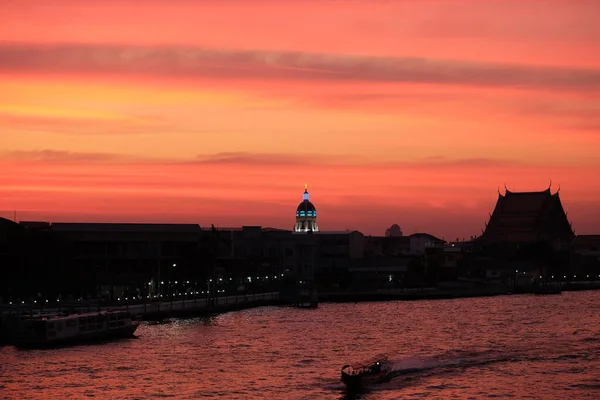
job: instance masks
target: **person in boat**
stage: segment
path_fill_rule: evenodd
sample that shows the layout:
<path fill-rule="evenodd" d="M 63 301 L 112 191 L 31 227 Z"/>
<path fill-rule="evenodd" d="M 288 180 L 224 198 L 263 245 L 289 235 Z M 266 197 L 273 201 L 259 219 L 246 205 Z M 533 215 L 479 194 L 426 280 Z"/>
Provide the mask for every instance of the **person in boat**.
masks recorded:
<path fill-rule="evenodd" d="M 381 372 L 381 363 L 378 362 L 373 366 L 372 371 L 373 373 L 377 373 Z"/>

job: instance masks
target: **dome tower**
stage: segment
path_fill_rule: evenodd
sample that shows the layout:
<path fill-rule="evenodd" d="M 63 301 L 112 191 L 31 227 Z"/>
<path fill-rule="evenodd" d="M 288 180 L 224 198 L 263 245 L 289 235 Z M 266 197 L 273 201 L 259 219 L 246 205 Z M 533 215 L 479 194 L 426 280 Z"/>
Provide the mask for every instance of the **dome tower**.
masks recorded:
<path fill-rule="evenodd" d="M 305 185 L 305 190 L 303 196 L 303 200 L 297 208 L 296 215 L 296 222 L 294 230 L 296 232 L 318 232 L 319 230 L 317 223 L 317 215 L 315 207 L 310 201 L 310 196 L 307 189 L 307 185 Z"/>

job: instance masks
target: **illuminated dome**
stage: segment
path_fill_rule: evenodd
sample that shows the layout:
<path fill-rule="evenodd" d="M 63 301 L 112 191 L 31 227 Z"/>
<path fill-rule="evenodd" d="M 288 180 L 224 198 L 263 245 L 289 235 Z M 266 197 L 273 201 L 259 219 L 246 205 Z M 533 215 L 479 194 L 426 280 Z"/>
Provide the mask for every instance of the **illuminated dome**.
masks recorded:
<path fill-rule="evenodd" d="M 296 216 L 316 216 L 316 210 L 314 205 L 309 201 L 303 201 L 298 205 L 297 209 Z"/>
<path fill-rule="evenodd" d="M 315 232 L 319 230 L 316 219 L 317 215 L 315 206 L 310 202 L 310 196 L 307 189 L 307 185 L 305 185 L 305 190 L 303 194 L 303 200 L 298 206 L 296 212 L 296 222 L 294 230 L 296 232 Z"/>

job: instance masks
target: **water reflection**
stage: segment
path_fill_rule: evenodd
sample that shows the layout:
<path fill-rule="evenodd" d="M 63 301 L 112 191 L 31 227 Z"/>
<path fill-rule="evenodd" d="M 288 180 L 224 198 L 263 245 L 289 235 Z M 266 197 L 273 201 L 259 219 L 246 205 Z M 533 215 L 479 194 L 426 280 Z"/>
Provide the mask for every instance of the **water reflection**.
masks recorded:
<path fill-rule="evenodd" d="M 539 397 L 542 392 L 547 399 L 596 399 L 599 388 L 600 320 L 600 293 L 566 293 L 560 296 L 515 296 L 496 298 L 384 303 L 326 304 L 315 310 L 270 307 L 199 318 L 142 324 L 137 333 L 140 339 L 40 351 L 22 351 L 9 347 L 0 348 L 2 386 L 2 397 L 25 399 L 52 399 L 64 397 L 135 398 L 174 397 L 180 399 L 221 397 L 231 399 L 285 398 L 304 399 L 386 399 L 428 397 L 440 398 Z M 378 353 L 387 353 L 393 362 L 393 378 L 389 381 L 351 394 L 339 381 L 340 367 L 349 361 L 366 358 Z"/>

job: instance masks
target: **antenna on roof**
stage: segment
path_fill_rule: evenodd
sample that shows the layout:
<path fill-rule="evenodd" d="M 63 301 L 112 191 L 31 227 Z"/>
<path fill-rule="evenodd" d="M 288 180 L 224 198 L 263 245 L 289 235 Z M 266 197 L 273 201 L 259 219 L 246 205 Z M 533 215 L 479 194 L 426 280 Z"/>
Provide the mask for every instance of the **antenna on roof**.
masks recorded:
<path fill-rule="evenodd" d="M 552 185 L 552 181 L 550 177 L 550 181 L 549 185 L 548 190 L 550 190 Z"/>
<path fill-rule="evenodd" d="M 558 189 L 556 193 L 557 195 L 560 191 L 560 183 L 558 186 Z"/>

